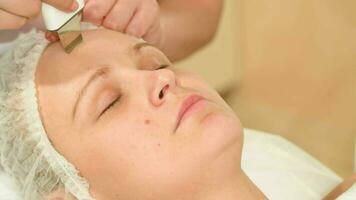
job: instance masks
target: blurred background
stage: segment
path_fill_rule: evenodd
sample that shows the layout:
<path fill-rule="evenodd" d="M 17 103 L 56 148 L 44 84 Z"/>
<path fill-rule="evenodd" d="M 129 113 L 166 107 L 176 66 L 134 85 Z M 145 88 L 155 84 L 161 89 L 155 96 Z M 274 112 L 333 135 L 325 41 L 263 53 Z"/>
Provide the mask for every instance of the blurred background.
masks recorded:
<path fill-rule="evenodd" d="M 341 176 L 346 177 L 351 175 L 354 169 L 355 158 L 356 126 L 356 0 L 225 0 L 224 10 L 219 30 L 214 41 L 200 51 L 189 58 L 177 64 L 178 67 L 188 69 L 200 74 L 206 79 L 219 91 L 232 107 L 239 117 L 245 127 L 252 128 L 283 136 L 305 150 Z"/>

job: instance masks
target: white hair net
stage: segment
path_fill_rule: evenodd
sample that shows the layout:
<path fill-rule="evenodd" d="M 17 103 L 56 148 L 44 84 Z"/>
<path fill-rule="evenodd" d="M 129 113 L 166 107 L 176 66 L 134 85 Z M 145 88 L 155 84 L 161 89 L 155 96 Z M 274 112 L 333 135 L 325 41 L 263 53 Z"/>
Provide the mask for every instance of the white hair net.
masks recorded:
<path fill-rule="evenodd" d="M 32 30 L 31 32 L 21 35 L 15 42 L 14 48 L 0 58 L 0 164 L 5 171 L 14 178 L 21 189 L 22 194 L 25 200 L 55 199 L 53 194 L 61 190 L 67 200 L 72 196 L 79 200 L 89 200 L 93 199 L 89 193 L 89 186 L 86 180 L 80 176 L 74 166 L 55 150 L 48 138 L 45 132 L 39 113 L 36 94 L 35 75 L 38 62 L 42 53 L 48 44 L 43 32 Z"/>

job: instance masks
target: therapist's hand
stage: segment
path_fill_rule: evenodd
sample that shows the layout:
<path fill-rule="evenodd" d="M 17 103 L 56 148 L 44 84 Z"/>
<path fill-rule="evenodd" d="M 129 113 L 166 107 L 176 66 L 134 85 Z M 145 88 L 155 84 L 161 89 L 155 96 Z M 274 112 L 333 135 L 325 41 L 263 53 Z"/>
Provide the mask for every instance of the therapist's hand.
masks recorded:
<path fill-rule="evenodd" d="M 0 0 L 0 30 L 17 29 L 21 28 L 28 20 L 34 18 L 40 13 L 41 9 L 41 2 L 45 2 L 61 10 L 69 12 L 77 9 L 78 5 L 75 0 L 17 0 Z"/>
<path fill-rule="evenodd" d="M 160 41 L 161 37 L 160 8 L 157 0 L 86 0 L 86 4 L 84 8 L 83 15 L 83 20 L 93 23 L 97 25 L 101 25 L 107 28 L 145 39 L 148 42 L 155 45 Z"/>

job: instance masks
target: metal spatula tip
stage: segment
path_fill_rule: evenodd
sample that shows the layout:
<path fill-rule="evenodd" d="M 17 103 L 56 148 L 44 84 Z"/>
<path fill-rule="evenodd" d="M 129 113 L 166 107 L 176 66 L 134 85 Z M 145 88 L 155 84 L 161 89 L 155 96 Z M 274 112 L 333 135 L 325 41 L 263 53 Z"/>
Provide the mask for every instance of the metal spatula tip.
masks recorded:
<path fill-rule="evenodd" d="M 82 40 L 82 36 L 80 33 L 73 41 L 66 46 L 64 46 L 64 49 L 67 54 L 68 52 L 68 54 L 72 52 L 75 47 L 81 43 L 83 39 Z"/>
<path fill-rule="evenodd" d="M 66 53 L 71 53 L 76 46 L 82 42 L 82 36 L 80 26 L 81 14 L 77 14 L 72 18 L 58 30 L 58 34 L 60 39 L 60 41 Z"/>

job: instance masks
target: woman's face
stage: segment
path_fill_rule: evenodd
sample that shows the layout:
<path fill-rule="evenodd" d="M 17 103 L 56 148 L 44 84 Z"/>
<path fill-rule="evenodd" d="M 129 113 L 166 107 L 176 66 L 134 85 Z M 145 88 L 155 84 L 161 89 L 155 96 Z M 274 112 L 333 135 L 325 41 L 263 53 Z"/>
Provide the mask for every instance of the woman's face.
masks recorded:
<path fill-rule="evenodd" d="M 162 52 L 138 39 L 108 30 L 83 31 L 83 43 L 76 47 L 71 54 L 66 54 L 59 43 L 51 44 L 42 55 L 37 71 L 36 78 L 40 110 L 46 131 L 55 148 L 79 169 L 81 175 L 87 179 L 90 185 L 92 195 L 97 199 L 184 199 L 189 196 L 203 194 L 204 189 L 208 188 L 207 184 L 218 184 L 235 175 L 239 169 L 242 143 L 242 130 L 238 119 L 227 105 L 211 87 L 196 76 L 176 70 Z"/>

